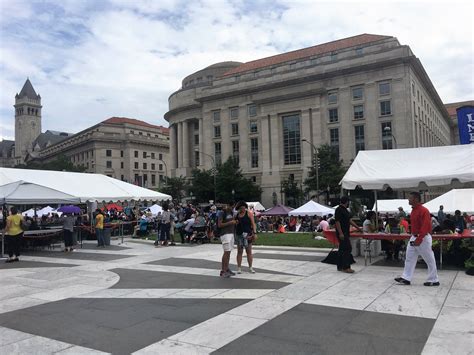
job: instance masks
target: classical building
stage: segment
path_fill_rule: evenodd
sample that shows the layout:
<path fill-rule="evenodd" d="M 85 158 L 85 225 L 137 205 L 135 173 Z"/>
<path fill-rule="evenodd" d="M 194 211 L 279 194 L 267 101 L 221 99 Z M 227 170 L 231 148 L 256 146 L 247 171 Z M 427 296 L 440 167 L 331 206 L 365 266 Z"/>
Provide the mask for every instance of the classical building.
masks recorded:
<path fill-rule="evenodd" d="M 350 163 L 359 150 L 404 148 L 452 144 L 452 121 L 420 61 L 407 45 L 401 45 L 395 37 L 365 34 L 245 63 L 227 62 L 214 64 L 185 78 L 181 88 L 169 96 L 169 110 L 165 116 L 170 125 L 170 170 L 172 176 L 189 176 L 194 167 L 207 169 L 231 156 L 238 160 L 245 175 L 258 183 L 263 189 L 262 202 L 270 206 L 276 195 L 280 198 L 281 181 L 290 177 L 301 183 L 306 178 L 310 167 L 313 148 L 325 144 L 332 145 L 346 165 Z"/>
<path fill-rule="evenodd" d="M 32 161 L 41 163 L 55 160 L 60 155 L 66 156 L 75 166 L 83 166 L 86 172 L 103 174 L 132 183 L 151 188 L 158 187 L 168 174 L 167 164 L 169 157 L 169 132 L 168 128 L 151 124 L 140 120 L 121 117 L 113 117 L 75 134 L 50 130 L 41 134 L 41 97 L 36 93 L 28 78 L 20 93 L 15 96 L 15 141 L 7 140 L 0 142 L 0 166 L 10 167 Z"/>
<path fill-rule="evenodd" d="M 452 140 L 453 144 L 460 144 L 459 130 L 458 123 L 457 113 L 457 109 L 463 106 L 474 106 L 474 99 L 469 101 L 457 102 L 445 104 L 445 106 L 451 119 L 452 119 L 454 126 L 452 131 L 453 135 L 452 136 Z"/>

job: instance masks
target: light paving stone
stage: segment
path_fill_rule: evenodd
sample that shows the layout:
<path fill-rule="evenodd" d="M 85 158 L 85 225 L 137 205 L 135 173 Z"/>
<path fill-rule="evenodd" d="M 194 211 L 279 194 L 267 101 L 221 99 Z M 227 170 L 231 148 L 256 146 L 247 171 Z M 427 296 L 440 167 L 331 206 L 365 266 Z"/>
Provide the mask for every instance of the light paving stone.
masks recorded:
<path fill-rule="evenodd" d="M 34 335 L 26 333 L 12 329 L 4 327 L 0 327 L 0 347 L 6 345 L 20 341 L 26 339 L 33 337 L 34 337 Z"/>
<path fill-rule="evenodd" d="M 174 335 L 168 338 L 168 340 L 177 341 L 185 339 L 187 343 L 217 349 L 225 345 L 251 331 L 267 321 L 263 319 L 251 318 L 244 316 L 224 313 Z"/>
<path fill-rule="evenodd" d="M 454 332 L 436 329 L 433 329 L 422 351 L 422 355 L 474 355 L 474 332 L 464 333 Z"/>
<path fill-rule="evenodd" d="M 144 289 L 140 290 L 134 289 L 129 289 L 133 291 L 133 293 L 123 295 L 118 298 L 147 298 L 145 299 L 154 298 L 165 298 L 178 292 L 183 291 L 183 289 Z"/>
<path fill-rule="evenodd" d="M 75 285 L 61 288 L 51 291 L 37 293 L 31 296 L 33 298 L 48 301 L 56 301 L 77 296 L 82 294 L 89 293 L 95 291 L 101 290 L 103 288 L 87 285 Z"/>
<path fill-rule="evenodd" d="M 96 291 L 75 296 L 74 298 L 119 298 L 128 294 L 135 293 L 136 289 L 104 289 Z"/>
<path fill-rule="evenodd" d="M 157 343 L 151 345 L 133 353 L 133 355 L 154 354 L 181 355 L 202 355 L 209 354 L 217 349 L 187 343 L 180 341 L 174 341 L 165 339 Z"/>
<path fill-rule="evenodd" d="M 452 289 L 466 290 L 474 292 L 474 277 L 473 277 L 462 272 L 458 272 L 456 277 L 452 286 Z"/>
<path fill-rule="evenodd" d="M 49 301 L 27 297 L 18 297 L 13 299 L 3 300 L 0 304 L 0 314 L 17 310 L 46 303 Z"/>
<path fill-rule="evenodd" d="M 216 299 L 255 299 L 261 297 L 270 293 L 274 291 L 273 289 L 232 289 L 211 297 L 209 298 Z"/>
<path fill-rule="evenodd" d="M 54 353 L 54 354 L 65 355 L 82 355 L 80 354 L 89 355 L 100 355 L 111 354 L 109 353 L 100 351 L 88 348 L 77 346 L 72 346 L 70 347 L 59 351 Z"/>
<path fill-rule="evenodd" d="M 38 336 L 32 336 L 34 337 L 27 338 L 14 343 L 11 343 L 0 347 L 0 354 L 52 354 L 59 351 L 64 350 L 72 346 L 71 344 L 58 341 L 51 339 Z"/>
<path fill-rule="evenodd" d="M 469 333 L 474 334 L 474 308 L 470 307 L 470 308 L 453 307 L 444 305 L 440 313 L 434 326 L 434 329 L 451 332 L 465 333 Z M 473 344 L 473 350 L 474 348 L 474 342 Z"/>
<path fill-rule="evenodd" d="M 458 307 L 474 309 L 474 300 L 473 293 L 472 291 L 456 289 L 452 290 L 450 290 L 446 301 L 445 306 L 454 307 Z"/>
<path fill-rule="evenodd" d="M 167 298 L 210 298 L 214 296 L 218 295 L 226 291 L 228 291 L 228 289 L 186 289 L 188 290 L 183 290 L 176 293 L 170 294 L 172 295 L 167 296 Z"/>
<path fill-rule="evenodd" d="M 231 314 L 268 320 L 273 318 L 290 309 L 301 303 L 301 302 L 297 300 L 285 299 L 276 297 L 264 296 L 257 299 L 235 308 L 227 312 L 227 314 Z"/>

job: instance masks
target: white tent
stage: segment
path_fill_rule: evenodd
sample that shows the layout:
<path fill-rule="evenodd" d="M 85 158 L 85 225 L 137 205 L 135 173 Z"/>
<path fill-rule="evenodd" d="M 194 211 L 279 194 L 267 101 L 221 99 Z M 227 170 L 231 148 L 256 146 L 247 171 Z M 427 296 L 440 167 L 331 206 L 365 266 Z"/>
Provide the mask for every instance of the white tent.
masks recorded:
<path fill-rule="evenodd" d="M 377 200 L 376 205 L 377 203 L 377 208 L 378 212 L 383 213 L 398 213 L 398 208 L 402 206 L 403 209 L 407 214 L 411 213 L 411 209 L 412 209 L 408 202 L 408 199 L 392 199 L 390 200 Z M 373 210 L 375 211 L 376 210 L 376 206 L 374 204 Z"/>
<path fill-rule="evenodd" d="M 308 201 L 308 202 L 296 209 L 295 209 L 288 213 L 291 216 L 313 216 L 315 215 L 322 216 L 335 213 L 335 209 L 319 204 L 312 200 Z"/>
<path fill-rule="evenodd" d="M 160 205 L 155 204 L 153 205 L 148 208 L 151 212 L 153 216 L 157 216 L 158 214 L 158 213 L 162 212 L 163 209 L 162 208 Z"/>
<path fill-rule="evenodd" d="M 0 186 L 14 182 L 23 181 L 32 183 L 52 189 L 72 196 L 78 200 L 76 203 L 84 203 L 89 201 L 110 202 L 137 200 L 161 201 L 171 199 L 171 196 L 137 186 L 99 174 L 65 172 L 6 168 L 0 168 Z M 47 196 L 42 203 L 60 203 L 49 200 Z"/>
<path fill-rule="evenodd" d="M 474 182 L 474 144 L 464 145 L 419 148 L 384 150 L 360 151 L 341 181 L 342 188 L 352 190 L 359 186 L 365 189 L 382 190 L 389 186 L 393 188 L 410 188 L 417 187 L 422 183 L 428 186 L 450 185 L 454 179 L 462 183 Z"/>
<path fill-rule="evenodd" d="M 264 211 L 267 209 L 259 202 L 246 202 L 249 207 L 253 206 L 254 210 L 257 211 Z"/>
<path fill-rule="evenodd" d="M 34 215 L 35 211 L 32 207 L 31 209 L 25 211 L 21 213 L 23 216 L 28 217 L 33 217 Z"/>
<path fill-rule="evenodd" d="M 443 204 L 443 211 L 446 213 L 454 214 L 455 210 L 460 210 L 461 212 L 474 213 L 474 188 L 468 189 L 454 189 L 424 204 L 425 207 L 432 213 L 436 215 L 439 210 L 439 206 Z"/>
<path fill-rule="evenodd" d="M 64 192 L 56 190 L 56 189 L 44 186 L 35 183 L 20 181 L 22 180 L 4 184 L 0 184 L 0 204 L 29 204 L 62 203 L 79 203 L 80 199 L 79 198 Z M 9 169 L 12 170 L 22 170 L 20 169 Z"/>

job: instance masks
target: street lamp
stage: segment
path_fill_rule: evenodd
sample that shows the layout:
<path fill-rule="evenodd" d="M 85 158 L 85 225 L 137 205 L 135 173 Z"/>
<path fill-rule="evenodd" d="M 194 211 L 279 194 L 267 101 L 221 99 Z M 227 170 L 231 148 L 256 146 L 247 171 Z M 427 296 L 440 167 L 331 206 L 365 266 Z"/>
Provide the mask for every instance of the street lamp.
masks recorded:
<path fill-rule="evenodd" d="M 312 161 L 315 162 L 316 168 L 315 167 L 316 173 L 316 190 L 318 198 L 318 203 L 319 201 L 319 164 L 317 154 L 317 148 L 309 141 L 305 138 L 303 136 L 302 141 L 303 142 L 305 142 L 309 144 L 312 148 L 312 152 L 311 157 L 312 155 Z M 316 159 L 313 158 L 317 157 L 316 158 Z"/>
<path fill-rule="evenodd" d="M 216 194 L 216 165 L 215 158 L 211 155 L 203 152 L 197 149 L 195 149 L 195 152 L 197 152 L 208 157 L 212 160 L 213 167 L 213 171 L 214 189 L 214 203 L 217 203 Z"/>
<path fill-rule="evenodd" d="M 391 130 L 391 127 L 390 126 L 386 126 L 385 128 L 384 126 L 384 131 L 386 132 L 393 138 L 394 142 L 395 149 L 397 149 L 397 143 L 396 139 Z"/>

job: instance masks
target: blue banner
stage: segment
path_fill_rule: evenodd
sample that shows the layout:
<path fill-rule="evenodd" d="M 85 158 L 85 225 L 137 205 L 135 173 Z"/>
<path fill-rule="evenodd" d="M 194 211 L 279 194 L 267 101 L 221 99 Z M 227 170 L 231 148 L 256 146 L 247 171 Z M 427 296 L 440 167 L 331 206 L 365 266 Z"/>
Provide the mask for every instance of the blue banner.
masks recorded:
<path fill-rule="evenodd" d="M 459 130 L 460 144 L 467 144 L 474 143 L 474 106 L 464 106 L 457 109 L 457 113 L 458 123 Z"/>

